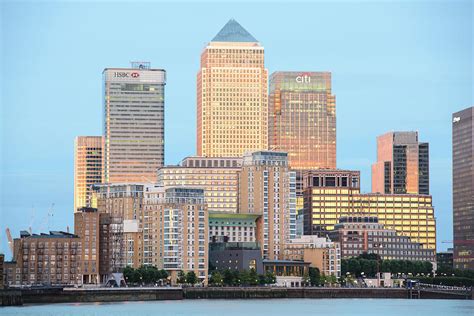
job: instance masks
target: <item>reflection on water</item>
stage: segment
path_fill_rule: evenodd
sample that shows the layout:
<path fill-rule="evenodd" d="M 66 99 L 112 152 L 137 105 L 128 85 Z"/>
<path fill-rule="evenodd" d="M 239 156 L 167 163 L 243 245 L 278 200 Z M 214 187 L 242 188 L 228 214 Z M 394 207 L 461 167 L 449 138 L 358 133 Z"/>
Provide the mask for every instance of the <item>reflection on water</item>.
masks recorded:
<path fill-rule="evenodd" d="M 346 315 L 411 316 L 421 315 L 438 316 L 474 315 L 474 301 L 464 300 L 416 300 L 394 299 L 279 299 L 249 300 L 193 300 L 171 301 L 123 302 L 117 303 L 81 303 L 41 305 L 30 305 L 19 307 L 0 308 L 0 315 L 62 316 L 67 315 L 81 316 L 98 315 L 114 316 L 135 315 L 181 315 L 185 316 L 206 315 L 212 316 L 255 315 L 261 316 L 266 315 L 278 316 L 287 315 L 293 316 L 298 315 L 321 315 L 325 316 L 334 315 L 342 316 Z"/>

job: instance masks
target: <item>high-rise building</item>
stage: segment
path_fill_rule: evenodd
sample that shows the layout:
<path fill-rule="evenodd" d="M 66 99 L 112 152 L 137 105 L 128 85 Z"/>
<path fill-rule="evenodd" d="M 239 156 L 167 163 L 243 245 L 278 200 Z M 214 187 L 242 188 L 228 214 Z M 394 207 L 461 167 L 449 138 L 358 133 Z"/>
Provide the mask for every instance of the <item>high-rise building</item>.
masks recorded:
<path fill-rule="evenodd" d="M 103 137 L 99 136 L 80 136 L 75 138 L 74 161 L 74 212 L 83 207 L 95 207 L 92 203 L 92 185 L 102 183 L 103 181 Z"/>
<path fill-rule="evenodd" d="M 275 72 L 270 77 L 269 122 L 269 149 L 288 152 L 289 167 L 296 170 L 322 168 L 336 168 L 336 114 L 335 97 L 331 92 L 331 72 Z"/>
<path fill-rule="evenodd" d="M 160 269 L 164 269 L 170 272 L 172 283 L 175 283 L 179 271 L 189 272 L 193 271 L 199 279 L 202 284 L 207 284 L 208 266 L 208 216 L 203 189 L 181 187 L 165 188 L 149 184 L 145 188 L 144 207 L 144 263 L 148 265 L 155 265 Z"/>
<path fill-rule="evenodd" d="M 156 169 L 164 164 L 164 88 L 167 74 L 161 69 L 151 69 L 149 63 L 134 63 L 131 68 L 107 68 L 103 71 L 104 91 L 104 135 L 105 139 L 104 152 L 105 158 L 104 169 L 105 183 L 144 182 L 155 182 L 156 174 Z"/>
<path fill-rule="evenodd" d="M 356 257 L 364 253 L 373 253 L 379 255 L 382 259 L 399 260 L 422 261 L 436 262 L 435 250 L 431 249 L 425 249 L 422 244 L 414 242 L 408 237 L 399 235 L 396 230 L 386 228 L 383 224 L 379 223 L 377 216 L 350 216 L 339 218 L 339 223 L 335 225 L 334 230 L 329 233 L 329 237 L 334 241 L 340 243 L 341 247 L 341 254 L 343 259 L 352 257 Z"/>
<path fill-rule="evenodd" d="M 257 241 L 260 245 L 262 250 L 262 257 L 265 259 L 276 260 L 283 259 L 283 253 L 286 243 L 291 239 L 296 237 L 296 179 L 295 172 L 291 171 L 288 166 L 288 162 L 287 153 L 283 152 L 261 151 L 244 154 L 243 167 L 239 174 L 239 213 L 262 215 L 257 221 Z"/>
<path fill-rule="evenodd" d="M 453 222 L 454 254 L 453 259 L 455 268 L 460 269 L 467 269 L 474 270 L 474 106 L 452 114 L 453 160 Z"/>
<path fill-rule="evenodd" d="M 246 151 L 264 150 L 268 149 L 268 72 L 264 65 L 264 49 L 257 40 L 236 21 L 231 19 L 220 31 L 205 48 L 201 56 L 200 69 L 197 76 L 197 152 L 198 156 L 214 157 L 241 157 Z"/>
<path fill-rule="evenodd" d="M 387 228 L 393 229 L 402 236 L 408 237 L 414 242 L 422 244 L 424 249 L 436 250 L 436 225 L 431 195 L 407 194 L 386 194 L 374 193 L 366 194 L 360 193 L 360 173 L 356 171 L 326 170 L 321 169 L 309 171 L 305 173 L 304 183 L 305 187 L 304 194 L 304 235 L 318 235 L 324 238 L 333 229 L 341 217 L 347 217 L 359 215 L 378 217 L 379 222 Z"/>
<path fill-rule="evenodd" d="M 200 188 L 204 189 L 205 199 L 209 212 L 214 212 L 237 213 L 238 205 L 238 172 L 241 168 L 242 162 L 242 158 L 224 158 L 218 157 L 214 158 L 198 157 L 187 157 L 177 166 L 166 166 L 158 169 L 158 180 L 157 185 L 165 187 L 173 187 L 182 186 L 190 188 Z"/>
<path fill-rule="evenodd" d="M 429 143 L 420 143 L 418 140 L 418 132 L 390 132 L 377 137 L 377 162 L 372 165 L 372 193 L 398 194 L 429 194 Z"/>

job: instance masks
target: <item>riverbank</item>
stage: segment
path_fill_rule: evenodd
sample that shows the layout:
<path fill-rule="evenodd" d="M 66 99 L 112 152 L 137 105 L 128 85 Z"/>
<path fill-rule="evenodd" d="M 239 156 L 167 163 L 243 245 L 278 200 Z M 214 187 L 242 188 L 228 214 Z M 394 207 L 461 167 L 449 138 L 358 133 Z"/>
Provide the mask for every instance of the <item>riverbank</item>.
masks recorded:
<path fill-rule="evenodd" d="M 91 302 L 149 301 L 195 299 L 269 299 L 284 298 L 288 299 L 305 298 L 319 299 L 330 298 L 340 299 L 347 298 L 374 298 L 407 299 L 411 298 L 422 299 L 473 299 L 473 292 L 456 293 L 444 291 L 409 290 L 401 288 L 289 288 L 267 287 L 208 287 L 206 288 L 107 288 L 83 289 L 38 289 L 4 290 L 0 291 L 2 306 L 12 306 L 26 304 L 80 303 Z"/>

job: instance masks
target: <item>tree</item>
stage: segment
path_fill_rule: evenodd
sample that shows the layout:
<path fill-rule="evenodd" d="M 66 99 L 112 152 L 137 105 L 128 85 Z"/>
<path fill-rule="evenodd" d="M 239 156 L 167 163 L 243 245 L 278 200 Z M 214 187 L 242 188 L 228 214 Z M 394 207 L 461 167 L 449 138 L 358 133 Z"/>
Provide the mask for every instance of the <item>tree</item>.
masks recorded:
<path fill-rule="evenodd" d="M 266 276 L 261 274 L 262 275 L 258 275 L 259 283 L 259 285 L 264 285 L 268 283 L 266 283 L 267 279 L 266 281 Z"/>
<path fill-rule="evenodd" d="M 252 268 L 249 273 L 249 284 L 253 286 L 257 285 L 259 282 L 259 280 L 257 272 Z"/>
<path fill-rule="evenodd" d="M 320 277 L 321 277 L 319 268 L 311 267 L 309 269 L 309 282 L 311 286 L 318 286 L 320 283 Z"/>
<path fill-rule="evenodd" d="M 234 276 L 233 272 L 229 269 L 228 269 L 224 271 L 224 273 L 223 280 L 225 285 L 228 286 L 233 286 L 234 284 Z"/>
<path fill-rule="evenodd" d="M 181 269 L 178 273 L 177 282 L 179 284 L 185 284 L 186 282 L 186 275 Z"/>
<path fill-rule="evenodd" d="M 194 271 L 189 271 L 186 275 L 186 283 L 189 284 L 193 285 L 197 283 L 199 281 Z"/>
<path fill-rule="evenodd" d="M 215 286 L 222 286 L 223 282 L 223 278 L 221 273 L 217 271 L 212 272 L 210 282 L 210 283 Z"/>
<path fill-rule="evenodd" d="M 248 271 L 246 270 L 244 270 L 240 272 L 240 278 L 237 279 L 240 279 L 240 284 L 245 286 L 250 284 L 250 276 Z"/>
<path fill-rule="evenodd" d="M 268 272 L 265 274 L 266 284 L 274 284 L 276 283 L 276 279 L 275 275 L 271 272 Z"/>

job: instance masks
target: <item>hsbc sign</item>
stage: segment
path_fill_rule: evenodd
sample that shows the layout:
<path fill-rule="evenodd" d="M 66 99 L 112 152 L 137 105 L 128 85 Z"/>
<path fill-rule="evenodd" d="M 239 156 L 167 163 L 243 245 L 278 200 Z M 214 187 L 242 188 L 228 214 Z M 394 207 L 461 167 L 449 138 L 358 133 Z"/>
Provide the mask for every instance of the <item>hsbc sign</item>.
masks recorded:
<path fill-rule="evenodd" d="M 139 78 L 140 76 L 141 75 L 137 72 L 114 72 L 113 77 L 116 78 Z"/>

